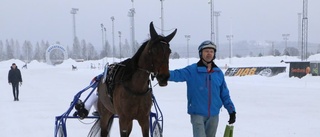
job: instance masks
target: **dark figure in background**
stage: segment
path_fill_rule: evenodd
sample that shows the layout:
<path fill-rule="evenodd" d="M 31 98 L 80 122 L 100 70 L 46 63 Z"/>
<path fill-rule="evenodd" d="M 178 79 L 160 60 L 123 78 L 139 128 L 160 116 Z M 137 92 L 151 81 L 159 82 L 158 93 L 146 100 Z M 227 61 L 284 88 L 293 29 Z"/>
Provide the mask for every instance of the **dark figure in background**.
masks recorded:
<path fill-rule="evenodd" d="M 22 78 L 20 70 L 18 68 L 15 63 L 13 63 L 10 70 L 9 69 L 8 78 L 8 83 L 12 85 L 14 100 L 15 101 L 19 101 L 19 82 L 21 87 L 22 83 Z"/>
<path fill-rule="evenodd" d="M 27 62 L 26 64 L 22 66 L 22 69 L 27 69 Z"/>
<path fill-rule="evenodd" d="M 77 66 L 72 65 L 72 70 L 74 70 L 72 71 L 77 70 Z"/>

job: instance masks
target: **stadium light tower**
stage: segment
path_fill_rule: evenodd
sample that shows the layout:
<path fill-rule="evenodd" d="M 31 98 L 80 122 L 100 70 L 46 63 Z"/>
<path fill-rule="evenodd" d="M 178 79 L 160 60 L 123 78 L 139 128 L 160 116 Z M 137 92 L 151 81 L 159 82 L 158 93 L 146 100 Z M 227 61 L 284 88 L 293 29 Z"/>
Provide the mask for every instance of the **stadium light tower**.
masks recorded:
<path fill-rule="evenodd" d="M 131 31 L 131 40 L 132 54 L 136 53 L 135 52 L 134 50 L 135 46 L 135 29 L 134 18 L 135 10 L 133 0 L 131 0 L 132 4 L 132 8 L 130 10 L 129 8 L 128 17 L 132 18 L 131 19 L 131 23 L 130 21 L 131 25 L 130 27 Z"/>
<path fill-rule="evenodd" d="M 214 0 L 209 0 L 208 4 L 210 4 L 210 11 L 211 25 L 211 34 L 210 35 L 211 41 L 215 43 L 214 27 Z"/>
<path fill-rule="evenodd" d="M 187 62 L 189 66 L 189 41 L 191 37 L 190 35 L 185 35 L 185 37 L 187 40 Z"/>
<path fill-rule="evenodd" d="M 80 9 L 76 8 L 71 8 L 73 9 L 69 12 L 72 14 L 73 18 L 73 37 L 75 40 L 76 36 L 76 27 L 75 14 L 77 14 L 77 11 Z"/>
<path fill-rule="evenodd" d="M 218 30 L 219 30 L 218 27 L 219 29 L 218 24 L 218 17 L 219 17 L 221 12 L 220 11 L 216 11 L 215 10 L 214 15 L 216 18 L 216 34 L 215 32 L 216 36 L 216 40 L 215 44 L 217 45 L 217 52 L 215 52 L 219 54 L 217 54 L 218 60 L 220 58 L 219 55 L 220 54 L 219 49 L 219 39 L 218 35 L 219 37 L 218 33 L 219 35 Z"/>
<path fill-rule="evenodd" d="M 115 49 L 114 36 L 114 20 L 115 20 L 114 16 L 111 17 L 112 25 L 112 53 L 113 61 L 114 63 Z"/>
<path fill-rule="evenodd" d="M 104 26 L 101 22 L 101 26 L 102 38 L 102 49 L 104 49 L 104 40 L 105 42 L 104 37 Z"/>
<path fill-rule="evenodd" d="M 107 35 L 106 30 L 107 32 L 106 27 L 104 27 L 105 40 L 105 46 L 107 42 Z"/>
<path fill-rule="evenodd" d="M 229 42 L 229 64 L 231 64 L 232 50 L 232 43 L 233 35 L 226 35 L 227 39 Z"/>
<path fill-rule="evenodd" d="M 161 34 L 164 35 L 164 14 L 163 1 L 165 0 L 160 0 L 161 4 L 161 18 L 160 16 L 161 22 Z"/>
<path fill-rule="evenodd" d="M 297 13 L 298 17 L 298 41 L 297 39 L 298 45 L 297 43 L 298 47 L 297 49 L 301 48 L 302 44 L 301 39 L 302 41 L 302 34 L 301 36 L 302 32 L 302 13 Z"/>
<path fill-rule="evenodd" d="M 282 34 L 283 38 L 285 41 L 285 54 L 287 50 L 287 46 L 288 36 L 289 38 L 290 34 Z"/>
<path fill-rule="evenodd" d="M 122 57 L 120 56 L 122 56 L 121 51 L 122 53 L 121 48 L 122 50 L 121 45 L 121 31 L 118 31 L 119 37 L 119 45 L 120 51 L 119 49 L 120 53 L 119 55 L 120 57 L 120 62 L 121 60 Z"/>
<path fill-rule="evenodd" d="M 304 61 L 302 60 L 307 60 L 307 54 L 308 48 L 307 50 L 308 44 L 308 0 L 303 0 L 303 11 L 302 15 L 303 13 L 302 22 L 302 41 L 301 60 Z"/>

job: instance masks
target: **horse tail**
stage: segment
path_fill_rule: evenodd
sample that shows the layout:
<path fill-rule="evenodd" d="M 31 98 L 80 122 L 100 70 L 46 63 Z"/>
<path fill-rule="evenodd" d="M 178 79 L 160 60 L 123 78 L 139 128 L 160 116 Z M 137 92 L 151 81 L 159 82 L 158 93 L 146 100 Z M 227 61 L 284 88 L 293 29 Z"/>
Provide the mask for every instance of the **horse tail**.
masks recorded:
<path fill-rule="evenodd" d="M 101 132 L 100 123 L 100 117 L 94 124 L 90 130 L 87 137 L 95 137 L 100 136 Z"/>

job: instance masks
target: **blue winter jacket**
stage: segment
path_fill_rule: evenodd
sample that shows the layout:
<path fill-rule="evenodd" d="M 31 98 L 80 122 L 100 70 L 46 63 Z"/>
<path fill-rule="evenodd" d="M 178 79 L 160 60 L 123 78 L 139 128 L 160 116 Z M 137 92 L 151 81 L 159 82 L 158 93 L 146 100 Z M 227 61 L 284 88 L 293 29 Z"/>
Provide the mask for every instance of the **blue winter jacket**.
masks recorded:
<path fill-rule="evenodd" d="M 170 72 L 170 76 L 169 81 L 182 82 L 186 81 L 187 86 L 188 114 L 193 114 L 205 116 L 214 116 L 219 114 L 220 109 L 223 105 L 228 110 L 229 114 L 236 111 L 233 103 L 230 97 L 228 88 L 225 81 L 223 72 L 213 62 L 213 67 L 211 71 L 208 72 L 206 66 L 200 61 L 197 63 L 193 64 L 181 69 L 177 69 Z"/>

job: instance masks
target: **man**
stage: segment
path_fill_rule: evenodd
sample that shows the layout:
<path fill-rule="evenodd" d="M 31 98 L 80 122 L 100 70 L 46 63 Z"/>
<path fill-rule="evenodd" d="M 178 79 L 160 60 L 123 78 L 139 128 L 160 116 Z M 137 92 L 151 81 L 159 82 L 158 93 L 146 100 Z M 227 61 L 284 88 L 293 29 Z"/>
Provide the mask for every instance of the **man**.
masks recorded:
<path fill-rule="evenodd" d="M 229 124 L 233 124 L 236 119 L 236 113 L 234 105 L 230 97 L 229 92 L 224 77 L 224 75 L 220 68 L 218 68 L 214 62 L 216 51 L 216 45 L 210 41 L 203 41 L 198 48 L 200 60 L 198 62 L 181 69 L 177 69 L 170 72 L 170 76 L 169 81 L 180 82 L 186 82 L 187 86 L 188 113 L 190 116 L 193 129 L 193 137 L 215 137 L 218 125 L 219 119 L 219 111 L 222 105 L 227 109 L 230 116 Z"/>
<path fill-rule="evenodd" d="M 18 68 L 15 63 L 13 63 L 10 70 L 9 69 L 8 78 L 8 83 L 12 85 L 14 100 L 15 101 L 19 101 L 19 82 L 21 87 L 22 83 L 22 78 L 20 70 Z"/>

